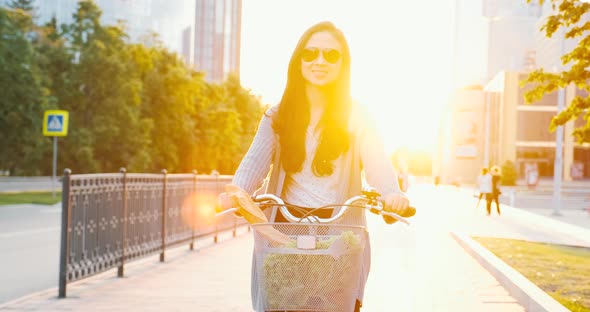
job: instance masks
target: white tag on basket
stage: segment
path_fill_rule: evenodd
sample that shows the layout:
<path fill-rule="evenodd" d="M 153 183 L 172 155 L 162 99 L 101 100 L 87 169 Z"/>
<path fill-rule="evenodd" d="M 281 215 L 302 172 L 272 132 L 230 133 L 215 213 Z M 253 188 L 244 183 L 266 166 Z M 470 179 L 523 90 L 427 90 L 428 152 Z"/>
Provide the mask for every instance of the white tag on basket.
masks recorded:
<path fill-rule="evenodd" d="M 328 253 L 337 261 L 340 257 L 342 255 L 346 252 L 347 248 L 347 246 L 344 241 L 340 238 L 338 238 L 332 243 L 328 249 Z"/>
<path fill-rule="evenodd" d="M 316 245 L 317 241 L 316 236 L 310 235 L 300 235 L 298 236 L 297 237 L 297 248 L 300 249 L 304 249 L 311 250 L 316 249 Z"/>

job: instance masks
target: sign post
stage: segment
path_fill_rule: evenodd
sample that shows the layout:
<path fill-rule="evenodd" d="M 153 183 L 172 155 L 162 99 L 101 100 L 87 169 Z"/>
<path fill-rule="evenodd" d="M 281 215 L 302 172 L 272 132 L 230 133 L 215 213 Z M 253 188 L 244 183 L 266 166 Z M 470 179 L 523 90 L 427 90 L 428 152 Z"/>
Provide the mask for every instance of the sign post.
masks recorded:
<path fill-rule="evenodd" d="M 60 110 L 48 110 L 44 112 L 43 131 L 43 136 L 53 136 L 53 158 L 52 181 L 52 197 L 55 198 L 55 186 L 57 163 L 57 136 L 67 136 L 69 116 L 68 111 Z"/>

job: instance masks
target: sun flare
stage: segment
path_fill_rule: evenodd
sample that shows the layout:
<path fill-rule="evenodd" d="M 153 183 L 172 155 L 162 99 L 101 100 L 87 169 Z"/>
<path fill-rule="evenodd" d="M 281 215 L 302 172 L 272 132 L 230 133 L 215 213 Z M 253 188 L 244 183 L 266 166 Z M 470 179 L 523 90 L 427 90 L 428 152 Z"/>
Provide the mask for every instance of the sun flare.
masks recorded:
<path fill-rule="evenodd" d="M 184 224 L 188 225 L 196 230 L 203 227 L 209 226 L 215 223 L 215 216 L 217 209 L 218 198 L 216 193 L 211 191 L 199 191 L 192 194 L 185 199 L 182 206 L 182 216 Z"/>
<path fill-rule="evenodd" d="M 401 147 L 434 151 L 437 142 L 440 120 L 450 92 L 452 69 L 453 2 L 449 0 L 439 1 L 434 0 L 411 2 L 396 6 L 396 11 L 383 7 L 386 3 L 379 0 L 356 1 L 350 0 L 335 0 L 315 1 L 311 0 L 289 1 L 253 0 L 244 3 L 241 73 L 243 84 L 259 94 L 267 104 L 274 105 L 279 101 L 286 81 L 286 71 L 290 56 L 298 38 L 307 27 L 322 20 L 330 20 L 343 30 L 349 42 L 352 59 L 352 92 L 354 99 L 365 105 L 373 117 L 383 138 L 387 152 L 391 152 Z M 262 16 L 256 13 L 262 7 L 275 13 Z"/>

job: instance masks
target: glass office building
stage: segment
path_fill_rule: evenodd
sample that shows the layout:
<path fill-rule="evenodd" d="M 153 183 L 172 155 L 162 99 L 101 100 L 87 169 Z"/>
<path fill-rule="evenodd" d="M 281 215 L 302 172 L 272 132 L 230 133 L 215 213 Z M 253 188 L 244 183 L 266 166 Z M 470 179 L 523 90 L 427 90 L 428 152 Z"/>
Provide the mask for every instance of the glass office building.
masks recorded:
<path fill-rule="evenodd" d="M 535 45 L 534 34 L 538 31 L 537 24 L 542 13 L 542 7 L 535 3 L 528 4 L 524 1 L 502 0 L 483 0 L 482 17 L 486 20 L 488 25 L 487 36 L 487 52 L 486 81 L 489 81 L 501 71 L 527 71 L 534 67 L 535 51 Z"/>
<path fill-rule="evenodd" d="M 193 63 L 197 69 L 207 73 L 206 78 L 211 81 L 219 81 L 224 79 L 230 72 L 239 75 L 240 43 L 242 0 L 196 0 L 195 15 L 194 58 Z"/>

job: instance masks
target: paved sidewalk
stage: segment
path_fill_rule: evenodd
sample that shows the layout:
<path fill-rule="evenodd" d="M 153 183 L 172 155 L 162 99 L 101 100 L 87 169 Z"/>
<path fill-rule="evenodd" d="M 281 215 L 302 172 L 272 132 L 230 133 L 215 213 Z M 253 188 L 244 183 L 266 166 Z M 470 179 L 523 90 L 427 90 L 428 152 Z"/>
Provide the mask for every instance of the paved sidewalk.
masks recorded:
<path fill-rule="evenodd" d="M 476 208 L 477 198 L 472 197 L 472 190 L 458 189 L 454 191 L 462 196 L 456 198 L 458 213 L 461 217 L 457 221 L 455 231 L 461 231 L 472 236 L 481 236 L 511 238 L 540 242 L 587 247 L 590 248 L 590 215 L 587 211 L 565 207 L 560 210 L 561 216 L 554 216 L 550 203 L 543 207 L 538 207 L 538 205 L 515 208 L 505 204 L 501 204 L 501 216 L 497 215 L 495 204 L 493 202 L 491 216 L 487 216 L 485 212 L 485 203 L 483 199 L 478 208 Z"/>
<path fill-rule="evenodd" d="M 458 245 L 449 234 L 449 228 L 455 225 L 456 216 L 438 207 L 439 202 L 446 200 L 446 195 L 451 202 L 458 195 L 433 192 L 434 196 L 422 196 L 423 199 L 434 199 L 433 203 L 418 199 L 415 205 L 421 208 L 419 215 L 413 218 L 412 227 L 400 223 L 390 227 L 377 218 L 369 218 L 372 249 L 372 266 L 365 294 L 363 312 L 396 311 L 525 311 L 492 275 Z M 166 264 L 159 263 L 156 256 L 128 265 L 125 278 L 116 278 L 114 271 L 68 285 L 68 298 L 56 299 L 57 290 L 41 293 L 0 307 L 2 311 L 215 311 L 251 311 L 250 296 L 250 273 L 253 242 L 251 234 L 242 229 L 238 238 L 227 239 L 215 246 L 203 246 L 197 251 L 189 251 L 184 247 L 168 253 Z"/>
<path fill-rule="evenodd" d="M 375 219 L 370 225 L 373 245 L 372 268 L 366 291 L 365 306 L 366 311 L 495 311 L 503 312 L 525 311 L 494 277 L 460 247 L 449 235 L 446 218 L 442 210 L 433 210 L 427 215 L 417 216 L 412 227 L 399 226 L 395 227 L 380 226 Z M 391 243 L 392 238 L 401 243 Z M 387 244 L 395 247 L 386 248 Z"/>
<path fill-rule="evenodd" d="M 504 206 L 516 208 L 557 221 L 559 221 L 585 228 L 590 229 L 590 188 L 585 186 L 577 188 L 563 191 L 561 197 L 560 204 L 562 204 L 555 215 L 556 210 L 554 207 L 553 195 L 552 191 L 538 191 L 520 190 L 513 193 L 513 188 L 505 187 L 503 193 L 500 197 L 500 201 Z M 467 195 L 477 196 L 478 191 L 472 187 L 465 187 L 460 189 Z M 485 210 L 485 202 L 482 200 L 480 207 Z M 493 207 L 495 210 L 495 203 L 493 203 Z"/>
<path fill-rule="evenodd" d="M 114 270 L 68 285 L 66 299 L 57 299 L 57 289 L 39 293 L 0 307 L 0 311 L 213 311 L 250 311 L 250 262 L 252 246 L 251 234 L 241 228 L 237 238 L 231 238 L 231 234 L 225 233 L 219 236 L 220 242 L 216 245 L 211 243 L 206 246 L 195 246 L 196 250 L 191 251 L 186 247 L 179 247 L 167 252 L 167 263 L 160 263 L 157 255 L 140 261 L 128 264 L 125 269 L 126 277 L 118 279 Z"/>
<path fill-rule="evenodd" d="M 116 278 L 114 271 L 68 286 L 68 298 L 56 299 L 56 290 L 39 294 L 0 308 L 7 311 L 210 311 L 250 311 L 250 259 L 252 247 L 252 236 L 248 232 L 236 238 L 226 240 L 219 244 L 191 252 L 183 248 L 170 252 L 169 259 L 165 264 L 158 263 L 156 258 L 133 265 L 126 269 L 127 278 Z M 372 270 L 366 291 L 364 311 L 524 311 L 497 281 L 444 233 L 440 232 L 435 240 L 425 235 L 416 236 L 416 242 L 428 244 L 429 248 L 415 248 L 406 246 L 388 247 L 385 235 L 374 239 Z M 412 237 L 413 233 L 403 230 L 385 229 L 379 234 L 395 234 Z"/>
<path fill-rule="evenodd" d="M 530 213 L 548 218 L 557 221 L 563 222 L 590 230 L 590 214 L 588 211 L 577 209 L 563 209 L 558 213 L 562 214 L 558 216 L 554 215 L 554 210 L 550 208 L 518 208 Z"/>

